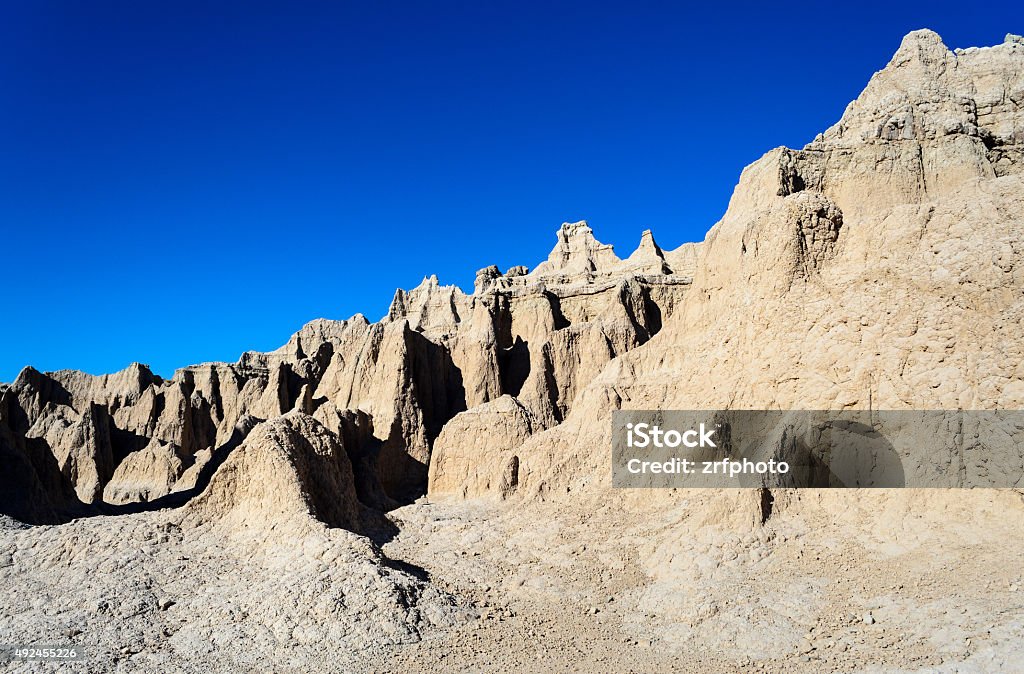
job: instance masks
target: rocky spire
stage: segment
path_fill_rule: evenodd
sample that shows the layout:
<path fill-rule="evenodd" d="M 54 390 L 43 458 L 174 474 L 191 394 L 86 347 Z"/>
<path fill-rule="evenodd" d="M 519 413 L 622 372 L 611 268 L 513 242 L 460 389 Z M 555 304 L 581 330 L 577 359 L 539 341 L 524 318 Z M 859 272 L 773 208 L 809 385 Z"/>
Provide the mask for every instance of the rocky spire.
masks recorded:
<path fill-rule="evenodd" d="M 592 230 L 584 220 L 572 223 L 563 223 L 557 233 L 558 242 L 549 255 L 547 260 L 539 265 L 531 274 L 535 276 L 554 274 L 570 275 L 609 271 L 613 267 L 620 262 L 611 245 L 601 243 L 594 238 Z"/>
<path fill-rule="evenodd" d="M 664 253 L 655 241 L 651 230 L 647 229 L 642 233 L 639 246 L 622 264 L 623 269 L 634 273 L 649 274 L 659 274 L 672 273 L 666 262 Z"/>

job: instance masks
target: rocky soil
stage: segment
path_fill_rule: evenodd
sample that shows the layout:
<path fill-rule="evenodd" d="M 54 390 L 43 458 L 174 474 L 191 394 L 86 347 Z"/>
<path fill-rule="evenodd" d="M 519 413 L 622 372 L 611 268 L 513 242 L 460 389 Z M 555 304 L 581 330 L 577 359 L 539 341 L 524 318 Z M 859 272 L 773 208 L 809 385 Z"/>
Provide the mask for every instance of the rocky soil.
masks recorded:
<path fill-rule="evenodd" d="M 878 512 L 869 507 L 839 523 L 818 507 L 781 513 L 765 523 L 742 528 L 727 520 L 712 522 L 702 514 L 720 507 L 708 493 L 675 493 L 652 518 L 649 507 L 617 501 L 570 513 L 560 506 L 543 506 L 526 515 L 479 502 L 419 503 L 394 512 L 403 533 L 385 548 L 426 567 L 434 582 L 471 601 L 481 618 L 398 649 L 389 664 L 373 671 L 610 671 L 633 672 L 680 671 L 861 671 L 1019 671 L 1024 621 L 1022 567 L 1005 565 L 1007 540 L 1021 530 L 1021 517 L 990 530 L 990 536 L 976 537 L 969 519 L 941 510 L 923 517 L 899 508 Z M 940 532 L 927 528 L 926 518 L 947 519 Z"/>

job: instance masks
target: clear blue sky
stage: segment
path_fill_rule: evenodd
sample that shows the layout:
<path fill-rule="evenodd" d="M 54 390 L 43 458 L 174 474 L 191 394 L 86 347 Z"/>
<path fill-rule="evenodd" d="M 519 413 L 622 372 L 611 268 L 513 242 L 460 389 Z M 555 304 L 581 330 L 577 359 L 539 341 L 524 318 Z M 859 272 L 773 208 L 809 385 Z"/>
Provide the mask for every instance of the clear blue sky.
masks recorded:
<path fill-rule="evenodd" d="M 470 289 L 475 270 L 487 265 L 537 264 L 550 250 L 559 223 L 587 218 L 600 238 L 626 256 L 648 226 L 666 249 L 700 238 L 722 213 L 741 168 L 775 145 L 802 146 L 834 121 L 912 28 L 931 27 L 952 47 L 997 44 L 1007 32 L 1024 32 L 1024 12 L 1018 3 L 936 2 L 706 4 L 557 2 L 64 2 L 4 0 L 0 7 L 0 226 L 5 283 L 0 321 L 0 381 L 11 381 L 23 366 L 105 373 L 141 360 L 163 375 L 192 362 L 236 359 L 244 349 L 274 349 L 310 318 L 383 315 L 396 287 L 413 287 L 428 273 Z"/>

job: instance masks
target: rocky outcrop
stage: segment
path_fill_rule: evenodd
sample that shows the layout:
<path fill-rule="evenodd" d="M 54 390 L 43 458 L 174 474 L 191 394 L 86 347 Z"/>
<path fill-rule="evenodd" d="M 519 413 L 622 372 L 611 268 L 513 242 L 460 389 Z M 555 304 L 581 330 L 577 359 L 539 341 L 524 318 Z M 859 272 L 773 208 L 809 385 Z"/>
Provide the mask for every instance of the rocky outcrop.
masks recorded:
<path fill-rule="evenodd" d="M 87 504 L 101 500 L 103 486 L 110 478 L 113 472 L 113 459 L 109 420 L 106 408 L 96 403 L 88 403 L 82 413 L 67 405 L 53 405 L 52 412 L 39 416 L 25 434 L 26 441 L 36 441 L 51 450 L 59 468 L 74 486 L 79 499 Z"/>
<path fill-rule="evenodd" d="M 312 521 L 357 532 L 361 530 L 360 505 L 357 499 L 351 464 L 337 436 L 311 417 L 298 413 L 290 413 L 256 426 L 219 468 L 204 491 L 187 505 L 183 522 L 199 524 L 213 520 L 229 519 L 241 527 L 305 526 Z"/>
<path fill-rule="evenodd" d="M 169 494 L 190 464 L 195 462 L 193 457 L 183 456 L 179 446 L 160 440 L 152 440 L 145 448 L 130 454 L 120 463 L 105 486 L 103 492 L 103 502 L 118 505 L 137 502 L 148 502 Z"/>
<path fill-rule="evenodd" d="M 518 460 L 513 451 L 535 432 L 541 429 L 540 423 L 526 407 L 512 396 L 504 395 L 498 399 L 458 414 L 447 424 L 435 444 L 429 475 L 429 490 L 431 494 L 452 493 L 464 498 L 485 495 L 497 495 L 505 499 L 516 491 L 518 484 Z"/>
<path fill-rule="evenodd" d="M 573 278 L 608 272 L 620 262 L 611 245 L 603 244 L 596 240 L 591 229 L 585 220 L 573 223 L 563 223 L 558 233 L 558 242 L 546 261 L 541 264 L 530 274 L 535 277 L 550 277 L 559 276 Z"/>
<path fill-rule="evenodd" d="M 638 274 L 653 275 L 658 275 L 671 273 L 671 268 L 666 261 L 665 254 L 655 241 L 650 229 L 643 231 L 638 248 L 620 265 L 620 269 L 628 269 Z"/>
<path fill-rule="evenodd" d="M 886 68 L 874 75 L 861 95 L 848 106 L 840 121 L 801 150 L 782 149 L 777 155 L 780 196 L 807 189 L 824 193 L 851 219 L 909 203 L 919 203 L 949 195 L 970 180 L 1021 173 L 1024 156 L 1024 81 L 1021 70 L 1021 44 L 1010 37 L 1005 44 L 990 48 L 950 51 L 935 32 L 923 30 L 908 34 Z"/>
<path fill-rule="evenodd" d="M 128 669 L 192 668 L 196 653 L 226 672 L 239 668 L 238 642 L 281 668 L 372 670 L 388 657 L 430 656 L 426 670 L 479 665 L 511 643 L 531 642 L 538 624 L 568 647 L 560 666 L 607 666 L 607 653 L 583 661 L 582 642 L 631 644 L 617 668 L 670 669 L 697 643 L 713 646 L 695 666 L 745 668 L 792 663 L 802 654 L 809 668 L 1006 668 L 1020 650 L 1012 596 L 1020 581 L 1014 541 L 1024 517 L 1018 490 L 611 490 L 611 412 L 620 409 L 983 409 L 1024 407 L 1024 155 L 1024 39 L 1013 37 L 993 48 L 949 51 L 933 32 L 913 32 L 837 123 L 802 149 L 776 148 L 743 170 L 724 216 L 703 240 L 666 252 L 646 230 L 636 250 L 622 260 L 583 222 L 562 224 L 550 256 L 536 268 L 482 268 L 470 294 L 429 277 L 413 290 L 398 290 L 384 319 L 313 320 L 274 352 L 245 352 L 237 363 L 195 364 L 164 380 L 139 363 L 108 376 L 26 369 L 0 395 L 0 571 L 20 591 L 7 593 L 3 639 L 11 643 L 85 633 Z M 480 614 L 467 656 L 464 631 L 416 651 L 376 650 L 417 641 L 422 629 L 459 624 Z M 856 607 L 887 614 L 884 631 L 865 632 L 847 616 Z M 943 645 L 974 660 L 932 659 L 935 633 Z M 580 601 L 595 619 L 580 641 Z M 467 611 L 442 586 L 480 603 Z M 381 517 L 427 490 L 430 499 Z M 528 653 L 519 667 L 545 668 Z M 515 596 L 515 612 L 492 605 Z M 993 627 L 973 643 L 976 623 Z M 323 643 L 340 645 L 324 658 Z"/>
<path fill-rule="evenodd" d="M 607 482 L 610 446 L 608 416 L 613 409 L 778 408 L 782 409 L 909 408 L 938 409 L 1020 408 L 1024 403 L 1024 351 L 1018 338 L 1024 318 L 1024 224 L 1020 162 L 1011 158 L 1019 142 L 1021 106 L 1012 94 L 1024 81 L 1024 51 L 1018 43 L 954 53 L 946 49 L 932 32 L 911 33 L 886 69 L 878 73 L 837 124 L 803 150 L 775 149 L 744 170 L 726 213 L 695 252 L 692 286 L 655 338 L 609 363 L 578 395 L 563 424 L 533 436 L 513 451 L 519 460 L 519 493 L 543 498 Z M 489 480 L 496 480 L 501 467 L 490 467 Z"/>
<path fill-rule="evenodd" d="M 621 262 L 585 223 L 563 224 L 549 260 L 532 273 L 519 266 L 502 275 L 495 267 L 484 269 L 471 296 L 430 276 L 411 291 L 397 291 L 387 316 L 375 324 L 358 315 L 346 321 L 313 320 L 273 353 L 245 352 L 236 364 L 208 363 L 182 368 L 169 381 L 152 374 L 146 366 L 136 363 L 120 373 L 98 377 L 70 371 L 42 374 L 28 367 L 7 393 L 13 410 L 8 426 L 13 436 L 37 443 L 53 460 L 82 503 L 121 505 L 154 501 L 174 492 L 191 490 L 219 448 L 238 446 L 243 419 L 271 420 L 293 411 L 318 417 L 340 439 L 354 468 L 356 492 L 366 505 L 386 509 L 425 492 L 434 442 L 454 416 L 512 395 L 532 420 L 526 434 L 558 424 L 567 415 L 580 388 L 610 360 L 651 339 L 687 288 L 691 278 L 675 275 L 649 231 L 645 233 L 636 252 Z"/>
<path fill-rule="evenodd" d="M 561 460 L 603 465 L 607 412 L 622 406 L 741 406 L 847 407 L 860 404 L 985 406 L 1018 404 L 1022 396 L 1019 339 L 1020 238 L 1023 48 L 1018 38 L 988 49 L 949 51 L 931 31 L 909 34 L 889 64 L 875 75 L 837 123 L 802 149 L 775 148 L 743 171 L 725 215 L 703 241 L 664 251 L 648 229 L 625 260 L 600 241 L 586 222 L 563 223 L 549 257 L 535 268 L 481 268 L 471 294 L 428 277 L 414 290 L 398 290 L 384 319 L 313 320 L 273 353 L 245 353 L 235 364 L 210 363 L 184 368 L 166 381 L 137 364 L 107 377 L 26 369 L 4 393 L 7 446 L 37 472 L 31 494 L 46 493 L 54 508 L 151 500 L 198 485 L 200 476 L 241 445 L 252 423 L 294 413 L 314 417 L 340 444 L 351 467 L 354 494 L 363 505 L 386 509 L 422 494 L 509 495 L 561 486 Z M 475 451 L 458 443 L 461 435 L 474 438 Z"/>
<path fill-rule="evenodd" d="M 0 423 L 0 465 L 4 466 L 0 474 L 0 512 L 23 522 L 31 524 L 51 524 L 61 521 L 65 513 L 73 509 L 78 502 L 72 485 L 62 473 L 52 454 L 47 451 L 38 451 L 38 447 L 16 436 L 5 426 Z"/>

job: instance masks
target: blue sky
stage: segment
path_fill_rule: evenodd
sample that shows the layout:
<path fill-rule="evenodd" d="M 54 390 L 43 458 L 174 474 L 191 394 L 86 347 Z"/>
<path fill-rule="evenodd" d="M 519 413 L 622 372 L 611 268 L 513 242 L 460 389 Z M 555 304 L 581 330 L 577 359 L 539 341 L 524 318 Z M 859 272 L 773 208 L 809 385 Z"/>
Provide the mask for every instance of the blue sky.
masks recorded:
<path fill-rule="evenodd" d="M 548 254 L 561 221 L 587 219 L 599 237 L 625 257 L 648 226 L 666 249 L 700 238 L 722 213 L 741 168 L 776 145 L 801 146 L 836 120 L 875 70 L 884 66 L 907 31 L 926 26 L 939 32 L 951 48 L 997 44 L 1007 32 L 1024 32 L 1024 12 L 1017 3 L 778 3 L 742 4 L 502 2 L 39 2 L 0 2 L 0 222 L 5 288 L 0 324 L 0 381 L 11 381 L 23 366 L 111 373 L 137 360 L 168 376 L 178 367 L 207 360 L 235 360 L 244 349 L 273 350 L 309 319 L 383 315 L 396 287 L 414 287 L 427 273 L 469 289 L 476 270 L 489 264 L 534 266 Z"/>

